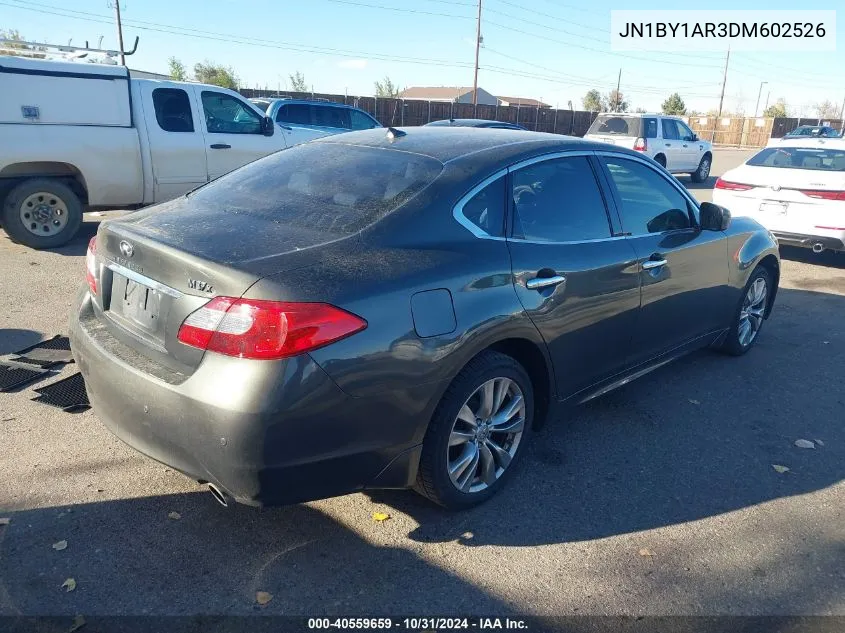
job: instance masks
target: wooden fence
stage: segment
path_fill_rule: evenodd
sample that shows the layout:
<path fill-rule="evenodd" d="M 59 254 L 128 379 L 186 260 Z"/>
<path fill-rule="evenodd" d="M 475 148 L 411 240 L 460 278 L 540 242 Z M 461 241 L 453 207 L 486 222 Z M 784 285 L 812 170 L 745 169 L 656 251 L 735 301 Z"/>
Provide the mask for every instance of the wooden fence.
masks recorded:
<path fill-rule="evenodd" d="M 801 125 L 826 125 L 839 130 L 843 130 L 843 120 L 837 119 L 747 117 L 743 118 L 721 117 L 687 117 L 688 124 L 702 139 L 711 140 L 714 144 L 743 147 L 762 147 L 766 146 L 770 138 L 780 138 L 790 131 Z"/>
<path fill-rule="evenodd" d="M 529 130 L 577 136 L 584 136 L 598 113 L 594 112 L 565 110 L 524 106 L 498 106 L 429 101 L 321 94 L 267 91 L 243 88 L 239 92 L 248 98 L 281 96 L 304 99 L 318 99 L 355 106 L 371 114 L 383 125 L 402 126 L 420 126 L 432 121 L 454 118 L 476 118 L 515 123 Z"/>

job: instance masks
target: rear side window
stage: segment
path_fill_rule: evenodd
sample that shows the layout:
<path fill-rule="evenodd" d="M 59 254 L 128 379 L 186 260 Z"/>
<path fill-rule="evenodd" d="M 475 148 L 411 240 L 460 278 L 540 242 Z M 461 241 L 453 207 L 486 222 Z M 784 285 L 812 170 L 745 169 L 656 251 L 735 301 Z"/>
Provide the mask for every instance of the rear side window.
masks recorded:
<path fill-rule="evenodd" d="M 461 210 L 463 216 L 487 235 L 498 237 L 502 236 L 504 232 L 504 213 L 506 197 L 506 180 L 503 176 L 482 189 L 466 202 Z"/>
<path fill-rule="evenodd" d="M 307 104 L 288 104 L 280 107 L 276 117 L 276 122 L 304 125 L 312 125 L 311 110 L 311 106 Z"/>
<path fill-rule="evenodd" d="M 153 91 L 152 96 L 157 123 L 162 130 L 169 132 L 194 132 L 194 126 L 192 117 L 190 101 L 186 92 L 182 89 L 164 88 L 158 88 Z"/>
<path fill-rule="evenodd" d="M 514 237 L 535 241 L 552 242 L 566 242 L 608 238 L 611 233 L 604 201 L 594 174 L 587 157 L 579 156 L 540 162 L 515 171 L 512 177 L 514 210 L 513 231 Z"/>
<path fill-rule="evenodd" d="M 637 161 L 613 158 L 603 158 L 622 203 L 622 217 L 624 230 L 634 236 L 639 235 L 691 228 L 692 224 L 690 217 L 690 208 L 686 198 L 655 170 Z"/>
<path fill-rule="evenodd" d="M 770 147 L 764 149 L 747 161 L 747 164 L 752 166 L 841 172 L 845 172 L 845 150 L 826 148 Z"/>
<path fill-rule="evenodd" d="M 662 126 L 663 138 L 667 140 L 679 140 L 680 138 L 678 128 L 675 121 L 671 119 L 662 119 Z"/>
<path fill-rule="evenodd" d="M 600 115 L 595 120 L 589 129 L 588 134 L 614 135 L 623 136 L 641 137 L 641 126 L 642 118 L 640 117 L 617 115 Z"/>
<path fill-rule="evenodd" d="M 246 214 L 304 229 L 342 236 L 357 232 L 398 208 L 436 179 L 442 169 L 442 163 L 430 157 L 398 151 L 331 143 L 314 142 L 295 146 L 260 159 L 217 179 L 188 195 L 210 209 L 222 213 Z"/>
<path fill-rule="evenodd" d="M 653 118 L 643 118 L 644 138 L 651 139 L 657 138 L 657 119 Z"/>

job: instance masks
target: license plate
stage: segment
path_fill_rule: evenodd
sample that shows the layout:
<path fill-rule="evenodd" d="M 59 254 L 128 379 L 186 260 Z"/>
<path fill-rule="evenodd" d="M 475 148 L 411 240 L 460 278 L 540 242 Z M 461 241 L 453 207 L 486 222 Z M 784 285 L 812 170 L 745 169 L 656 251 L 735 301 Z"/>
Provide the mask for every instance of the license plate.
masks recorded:
<path fill-rule="evenodd" d="M 765 213 L 770 213 L 784 215 L 787 213 L 788 203 L 784 202 L 765 202 L 760 204 L 759 211 Z"/>
<path fill-rule="evenodd" d="M 144 285 L 115 273 L 114 277 L 111 304 L 111 309 L 126 319 L 130 320 L 151 332 L 157 331 L 161 304 L 161 293 Z"/>

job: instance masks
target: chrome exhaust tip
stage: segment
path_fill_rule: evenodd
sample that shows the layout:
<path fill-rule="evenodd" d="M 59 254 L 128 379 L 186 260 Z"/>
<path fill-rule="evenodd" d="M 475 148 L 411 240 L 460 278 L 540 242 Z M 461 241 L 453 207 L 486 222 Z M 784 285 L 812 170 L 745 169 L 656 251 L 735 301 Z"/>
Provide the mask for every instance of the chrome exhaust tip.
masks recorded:
<path fill-rule="evenodd" d="M 208 483 L 207 485 L 210 492 L 217 502 L 221 504 L 224 507 L 228 507 L 228 503 L 227 496 L 216 486 L 212 483 Z"/>
<path fill-rule="evenodd" d="M 820 242 L 815 242 L 812 247 L 812 251 L 817 254 L 822 253 L 825 249 L 824 245 Z"/>

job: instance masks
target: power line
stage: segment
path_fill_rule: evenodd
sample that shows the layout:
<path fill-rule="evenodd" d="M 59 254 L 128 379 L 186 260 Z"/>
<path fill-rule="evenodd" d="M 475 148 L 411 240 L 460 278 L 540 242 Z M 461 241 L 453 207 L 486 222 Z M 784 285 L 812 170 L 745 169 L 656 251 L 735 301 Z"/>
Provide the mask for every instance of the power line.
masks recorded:
<path fill-rule="evenodd" d="M 460 15 L 423 11 L 415 9 L 400 8 L 381 5 L 370 4 L 356 1 L 354 0 L 326 0 L 335 3 L 370 8 L 415 14 L 419 14 L 460 19 L 474 19 L 473 17 Z"/>

